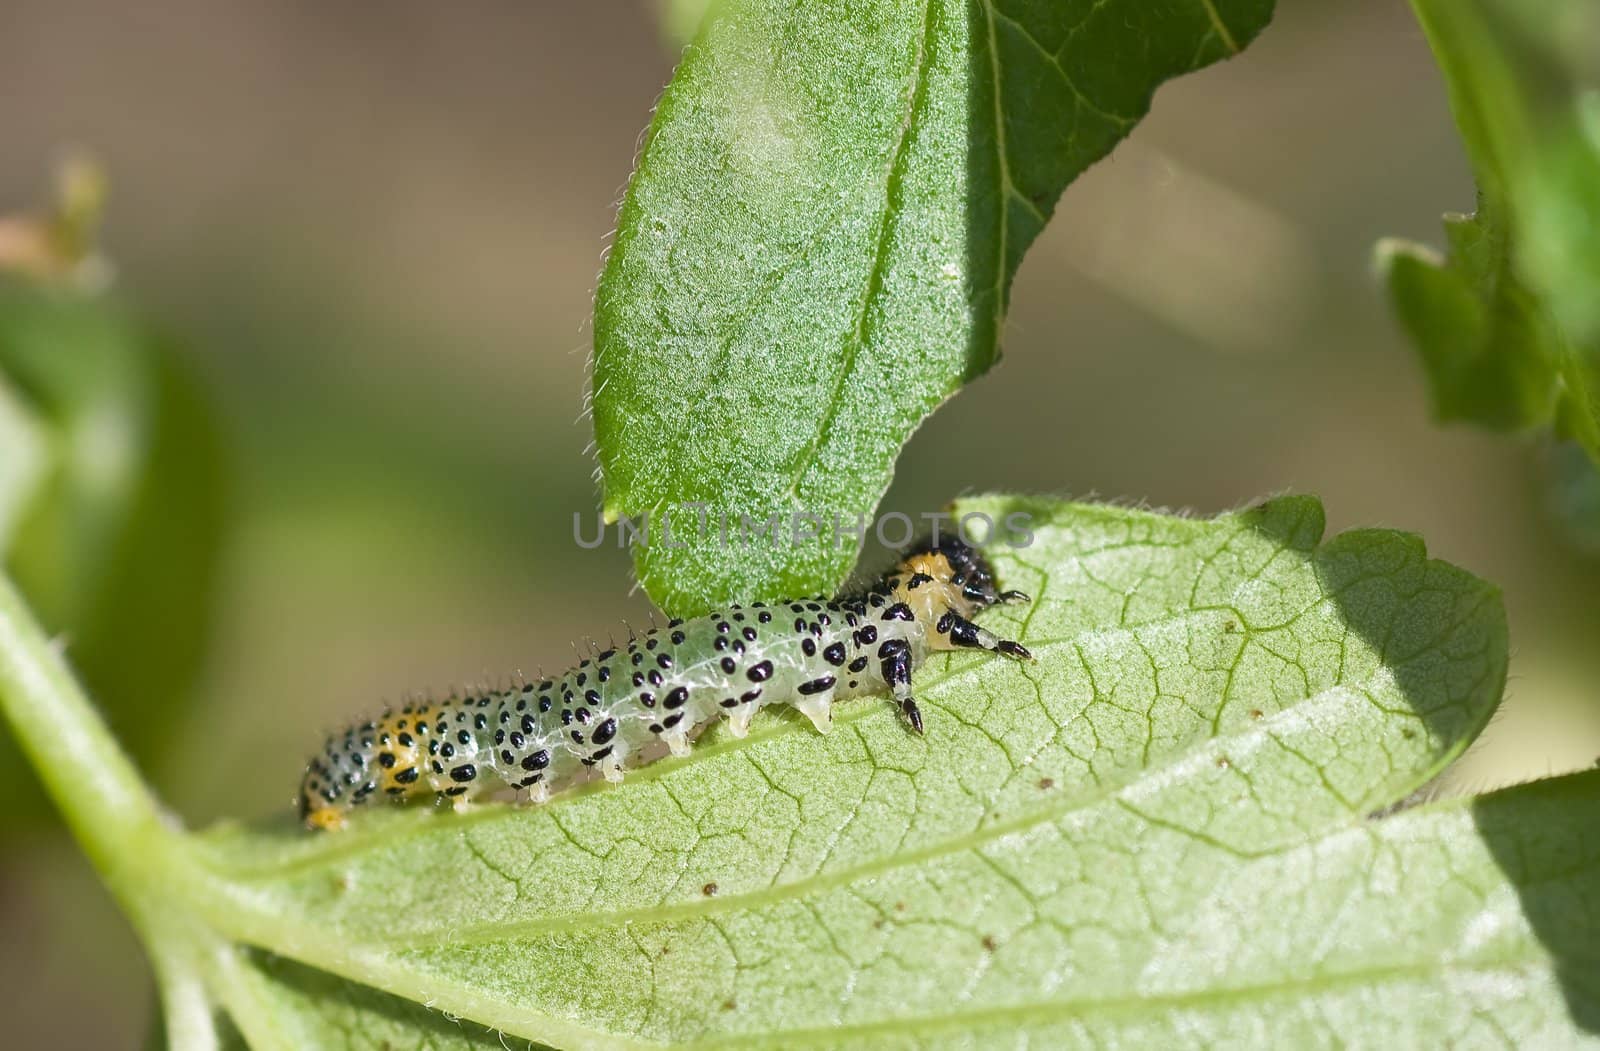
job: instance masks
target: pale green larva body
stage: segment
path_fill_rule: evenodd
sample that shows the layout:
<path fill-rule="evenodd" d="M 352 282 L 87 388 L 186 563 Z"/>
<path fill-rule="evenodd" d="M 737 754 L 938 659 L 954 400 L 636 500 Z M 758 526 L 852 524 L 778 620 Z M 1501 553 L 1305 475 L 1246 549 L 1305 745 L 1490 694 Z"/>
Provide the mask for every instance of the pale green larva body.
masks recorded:
<path fill-rule="evenodd" d="M 923 723 L 911 691 L 913 672 L 932 651 L 974 646 L 1026 659 L 1027 650 L 972 623 L 968 617 L 996 602 L 1027 600 L 1017 592 L 997 592 L 990 570 L 976 550 L 948 538 L 913 552 L 889 575 L 861 596 L 736 607 L 659 628 L 583 662 L 559 678 L 406 707 L 334 734 L 309 765 L 299 794 L 302 816 L 311 828 L 341 828 L 349 810 L 370 800 L 430 793 L 462 802 L 502 787 L 521 789 L 536 803 L 596 770 L 610 780 L 621 780 L 626 770 L 664 753 L 685 754 L 695 734 L 720 717 L 737 737 L 744 735 L 755 712 L 770 703 L 794 706 L 825 733 L 836 702 L 865 694 L 888 693 L 918 733 Z"/>

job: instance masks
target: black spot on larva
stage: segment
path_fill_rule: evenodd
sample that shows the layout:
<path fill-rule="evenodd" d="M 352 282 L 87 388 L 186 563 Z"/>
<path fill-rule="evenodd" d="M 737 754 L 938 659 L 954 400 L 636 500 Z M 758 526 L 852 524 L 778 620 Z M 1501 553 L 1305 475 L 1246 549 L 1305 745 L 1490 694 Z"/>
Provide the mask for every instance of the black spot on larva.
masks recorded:
<path fill-rule="evenodd" d="M 663 677 L 660 671 L 653 669 L 647 674 L 647 681 L 653 686 L 660 687 L 663 683 Z"/>
<path fill-rule="evenodd" d="M 509 742 L 513 748 L 520 750 L 526 745 L 526 739 L 523 734 L 513 731 L 509 738 Z"/>
<path fill-rule="evenodd" d="M 478 713 L 474 719 L 474 726 L 476 730 L 481 731 L 485 730 L 488 725 L 488 716 L 482 713 Z"/>
<path fill-rule="evenodd" d="M 885 621 L 891 620 L 914 621 L 914 616 L 908 605 L 903 603 L 896 603 L 885 611 L 883 617 Z"/>
<path fill-rule="evenodd" d="M 681 722 L 686 713 L 680 711 L 664 719 L 662 725 L 669 729 L 674 727 Z"/>
<path fill-rule="evenodd" d="M 636 650 L 631 655 L 631 663 L 636 666 L 642 664 L 644 660 L 644 655 Z"/>
<path fill-rule="evenodd" d="M 753 642 L 757 639 L 758 634 L 755 628 L 747 626 L 741 632 L 745 640 Z"/>
<path fill-rule="evenodd" d="M 592 741 L 597 744 L 603 744 L 610 740 L 615 735 L 618 725 L 615 718 L 609 718 L 602 723 L 595 730 L 592 736 Z"/>
<path fill-rule="evenodd" d="M 656 698 L 654 694 L 649 692 L 642 692 L 638 697 L 640 704 L 647 708 L 653 708 L 656 703 Z"/>
<path fill-rule="evenodd" d="M 444 769 L 442 764 L 438 759 L 431 761 L 431 769 L 436 774 L 442 774 Z"/>
<path fill-rule="evenodd" d="M 508 766 L 514 763 L 515 759 L 514 754 L 510 749 L 503 749 L 500 754 L 501 761 Z"/>
<path fill-rule="evenodd" d="M 598 670 L 597 677 L 599 682 L 604 683 L 609 680 L 611 670 L 609 666 L 603 666 Z"/>
<path fill-rule="evenodd" d="M 948 633 L 954 622 L 954 614 L 947 610 L 938 620 L 935 626 L 935 630 L 940 634 Z"/>
<path fill-rule="evenodd" d="M 532 735 L 536 732 L 537 724 L 531 715 L 524 715 L 520 722 L 520 728 L 522 733 L 526 735 Z"/>
<path fill-rule="evenodd" d="M 732 613 L 732 619 L 737 622 L 743 622 L 745 619 L 745 614 L 741 611 L 736 611 Z"/>
<path fill-rule="evenodd" d="M 397 737 L 398 743 L 403 747 L 410 748 L 415 745 L 415 740 L 410 733 L 401 732 Z"/>
<path fill-rule="evenodd" d="M 548 767 L 550 759 L 548 751 L 540 750 L 529 755 L 522 760 L 521 765 L 524 770 L 531 771 L 542 770 Z"/>
<path fill-rule="evenodd" d="M 393 776 L 393 780 L 397 783 L 403 785 L 408 785 L 416 782 L 419 776 L 418 770 L 414 767 L 408 767 L 397 772 Z"/>
<path fill-rule="evenodd" d="M 831 665 L 840 666 L 846 661 L 846 648 L 842 642 L 836 642 L 823 649 L 823 656 Z"/>
<path fill-rule="evenodd" d="M 585 685 L 588 677 L 586 672 L 579 672 L 576 677 L 576 684 L 580 686 Z"/>
<path fill-rule="evenodd" d="M 870 623 L 861 627 L 855 634 L 855 639 L 858 645 L 869 645 L 877 641 L 877 630 L 875 626 Z"/>
<path fill-rule="evenodd" d="M 643 674 L 638 672 L 633 673 L 631 681 L 634 688 L 638 688 L 643 686 L 645 680 Z"/>
<path fill-rule="evenodd" d="M 794 624 L 794 631 L 797 633 L 804 633 L 807 629 L 807 622 L 804 616 L 796 617 Z"/>
<path fill-rule="evenodd" d="M 553 707 L 553 699 L 547 696 L 540 699 L 539 710 L 542 713 L 548 713 Z"/>
<path fill-rule="evenodd" d="M 728 697 L 719 702 L 721 707 L 726 708 L 734 708 L 738 706 L 739 702 L 737 698 L 733 697 Z"/>
<path fill-rule="evenodd" d="M 446 759 L 454 758 L 455 753 L 455 749 L 453 745 L 446 743 L 437 751 Z"/>
<path fill-rule="evenodd" d="M 453 768 L 450 773 L 452 780 L 461 783 L 469 782 L 475 779 L 477 775 L 476 767 L 472 764 L 463 764 Z"/>
<path fill-rule="evenodd" d="M 836 679 L 832 676 L 823 676 L 816 679 L 800 684 L 797 691 L 803 695 L 812 695 L 824 692 L 835 685 Z"/>
<path fill-rule="evenodd" d="M 645 645 L 647 650 L 654 651 L 659 644 L 659 640 L 655 637 L 651 635 L 646 641 Z"/>
<path fill-rule="evenodd" d="M 670 670 L 673 666 L 672 658 L 667 653 L 662 653 L 657 655 L 657 662 L 660 668 L 664 670 Z"/>
<path fill-rule="evenodd" d="M 737 668 L 737 661 L 732 657 L 723 657 L 720 662 L 720 667 L 725 674 L 733 674 Z"/>
<path fill-rule="evenodd" d="M 714 640 L 714 650 L 719 652 L 727 650 L 729 646 L 729 640 L 723 636 L 717 636 Z"/>
<path fill-rule="evenodd" d="M 763 611 L 758 614 L 758 622 L 764 624 L 770 623 L 772 619 L 772 613 L 765 611 Z"/>
<path fill-rule="evenodd" d="M 396 764 L 397 760 L 395 755 L 391 752 L 384 752 L 379 755 L 379 765 L 385 769 L 392 769 Z"/>
<path fill-rule="evenodd" d="M 808 637 L 802 640 L 801 649 L 807 657 L 815 656 L 817 652 L 816 641 L 812 638 Z"/>
<path fill-rule="evenodd" d="M 716 626 L 716 630 L 718 633 L 725 634 L 731 631 L 731 624 L 726 621 L 719 621 Z"/>
<path fill-rule="evenodd" d="M 586 725 L 590 722 L 593 717 L 593 713 L 588 707 L 579 707 L 574 713 L 578 721 Z"/>
<path fill-rule="evenodd" d="M 924 573 L 916 572 L 910 578 L 907 585 L 908 590 L 914 590 L 928 583 L 932 583 L 934 578 Z"/>
<path fill-rule="evenodd" d="M 668 710 L 675 710 L 683 706 L 688 700 L 689 692 L 686 686 L 679 686 L 667 694 L 663 700 L 663 707 Z"/>
<path fill-rule="evenodd" d="M 651 733 L 659 735 L 663 732 L 664 728 L 660 723 L 651 723 L 648 728 Z"/>
<path fill-rule="evenodd" d="M 570 726 L 574 719 L 573 711 L 569 708 L 563 708 L 560 717 L 563 726 Z"/>
<path fill-rule="evenodd" d="M 806 604 L 806 609 L 813 612 L 819 612 L 822 608 L 821 604 L 816 602 L 810 602 Z"/>
<path fill-rule="evenodd" d="M 774 668 L 771 660 L 764 660 L 749 669 L 746 674 L 748 679 L 753 682 L 764 682 L 772 676 Z"/>
<path fill-rule="evenodd" d="M 740 698 L 742 703 L 752 703 L 759 699 L 762 694 L 762 690 L 758 687 L 742 694 Z"/>
<path fill-rule="evenodd" d="M 469 745 L 472 741 L 472 735 L 466 730 L 458 732 L 457 737 L 458 744 L 464 746 Z"/>
<path fill-rule="evenodd" d="M 681 631 L 673 631 L 671 635 L 671 640 L 674 645 L 680 645 L 685 641 L 686 637 L 685 633 Z"/>

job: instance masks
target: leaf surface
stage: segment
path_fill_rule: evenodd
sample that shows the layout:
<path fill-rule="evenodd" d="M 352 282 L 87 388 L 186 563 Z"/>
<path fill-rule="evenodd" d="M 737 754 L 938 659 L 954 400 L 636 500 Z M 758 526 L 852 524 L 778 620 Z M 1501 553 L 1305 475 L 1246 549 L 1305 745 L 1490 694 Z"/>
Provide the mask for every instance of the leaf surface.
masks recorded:
<path fill-rule="evenodd" d="M 466 817 L 417 810 L 368 812 L 341 836 L 224 828 L 201 841 L 211 923 L 232 938 L 348 980 L 345 984 L 252 951 L 244 962 L 301 999 L 296 1011 L 341 1011 L 338 1033 L 359 1032 L 362 1011 L 392 1020 L 399 1008 L 361 986 L 553 1047 L 616 1047 L 694 1041 L 712 1046 L 991 1046 L 1000 1039 L 1050 1046 L 1483 1042 L 1576 1043 L 1597 1002 L 1589 979 L 1600 877 L 1600 839 L 1587 819 L 1600 793 L 1595 775 L 1373 819 L 1461 754 L 1497 706 L 1505 678 L 1507 640 L 1498 592 L 1462 571 L 1428 558 L 1416 537 L 1368 529 L 1322 542 L 1323 514 L 1314 499 L 1287 498 L 1208 521 L 1115 508 L 995 497 L 964 502 L 957 511 L 1031 515 L 1032 544 L 992 550 L 1003 584 L 1032 592 L 1035 603 L 986 618 L 1039 655 L 1031 665 L 964 653 L 931 662 L 916 681 L 929 733 L 909 736 L 886 704 L 867 699 L 840 710 L 831 736 L 766 712 L 744 741 L 715 733 L 690 755 L 530 810 L 489 805 Z M 372 1046 L 337 1034 L 323 1047 Z"/>
<path fill-rule="evenodd" d="M 1271 16 L 1272 0 L 1080 0 L 879 0 L 801 4 L 733 0 L 717 4 L 660 102 L 627 194 L 596 301 L 592 409 L 608 515 L 650 520 L 651 542 L 635 546 L 639 579 L 663 610 L 687 616 L 728 600 L 748 601 L 833 591 L 844 579 L 859 553 L 846 531 L 877 506 L 903 442 L 941 402 L 994 364 L 1012 275 L 1069 182 L 1112 149 L 1144 115 L 1160 83 L 1228 56 L 1250 41 Z"/>

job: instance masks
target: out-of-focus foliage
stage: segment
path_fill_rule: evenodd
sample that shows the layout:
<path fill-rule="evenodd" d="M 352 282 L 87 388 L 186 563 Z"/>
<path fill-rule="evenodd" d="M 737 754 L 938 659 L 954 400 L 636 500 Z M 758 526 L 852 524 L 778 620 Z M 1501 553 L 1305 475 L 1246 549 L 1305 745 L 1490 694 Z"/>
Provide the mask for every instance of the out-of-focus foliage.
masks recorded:
<path fill-rule="evenodd" d="M 1477 212 L 1446 217 L 1449 256 L 1412 244 L 1389 240 L 1378 249 L 1396 311 L 1423 358 L 1437 417 L 1511 430 L 1548 425 L 1584 447 L 1600 463 L 1600 210 L 1600 6 L 1585 0 L 1412 0 L 1445 76 L 1454 112 L 1479 182 Z"/>
<path fill-rule="evenodd" d="M 172 343 L 106 295 L 21 282 L 0 286 L 0 482 L 0 548 L 4 564 L 49 630 L 59 633 L 74 664 L 127 749 L 153 774 L 160 773 L 163 743 L 175 740 L 179 717 L 204 655 L 223 516 L 224 481 L 217 422 Z M 0 818 L 5 823 L 49 815 L 46 807 L 15 802 L 29 777 L 8 736 L 0 736 L 0 794 L 13 801 Z"/>
<path fill-rule="evenodd" d="M 1272 0 L 1219 0 L 1175 5 L 1119 0 L 1087 5 L 941 0 L 795 4 L 758 0 L 727 0 L 706 21 L 660 103 L 618 220 L 617 236 L 596 298 L 593 412 L 608 515 L 651 518 L 652 542 L 635 547 L 638 576 L 653 599 L 671 614 L 696 613 L 722 602 L 834 591 L 860 551 L 842 530 L 876 509 L 902 445 L 929 412 L 996 361 L 1012 276 L 1067 185 L 1130 133 L 1162 82 L 1236 54 L 1269 21 Z"/>

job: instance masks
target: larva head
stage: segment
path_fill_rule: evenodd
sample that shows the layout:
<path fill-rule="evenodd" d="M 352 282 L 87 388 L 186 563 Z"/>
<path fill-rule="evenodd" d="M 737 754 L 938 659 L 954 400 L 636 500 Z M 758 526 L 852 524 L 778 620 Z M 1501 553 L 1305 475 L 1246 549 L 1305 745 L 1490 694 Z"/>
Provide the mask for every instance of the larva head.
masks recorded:
<path fill-rule="evenodd" d="M 956 536 L 941 536 L 914 549 L 904 558 L 899 568 L 900 587 L 912 609 L 935 620 L 947 608 L 967 618 L 994 604 L 1023 598 L 1020 593 L 999 591 L 995 583 L 993 570 L 981 552 Z"/>

